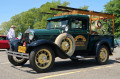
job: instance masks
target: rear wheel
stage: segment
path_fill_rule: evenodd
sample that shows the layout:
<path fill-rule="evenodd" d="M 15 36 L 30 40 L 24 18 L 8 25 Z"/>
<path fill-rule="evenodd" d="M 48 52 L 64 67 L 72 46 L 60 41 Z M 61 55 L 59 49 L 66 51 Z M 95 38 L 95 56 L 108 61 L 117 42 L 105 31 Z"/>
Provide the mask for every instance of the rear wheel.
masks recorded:
<path fill-rule="evenodd" d="M 51 70 L 51 69 L 53 66 L 55 60 L 55 56 L 53 50 L 48 47 L 44 46 L 45 47 L 41 47 L 36 49 L 31 52 L 30 57 L 30 63 L 33 69 L 34 70 L 39 73 L 43 72 L 47 72 L 47 71 Z"/>
<path fill-rule="evenodd" d="M 98 50 L 96 58 L 97 63 L 102 65 L 105 64 L 106 64 L 107 60 L 108 62 L 109 56 L 109 52 L 108 47 L 107 47 L 103 45 L 104 46 L 101 46 Z"/>

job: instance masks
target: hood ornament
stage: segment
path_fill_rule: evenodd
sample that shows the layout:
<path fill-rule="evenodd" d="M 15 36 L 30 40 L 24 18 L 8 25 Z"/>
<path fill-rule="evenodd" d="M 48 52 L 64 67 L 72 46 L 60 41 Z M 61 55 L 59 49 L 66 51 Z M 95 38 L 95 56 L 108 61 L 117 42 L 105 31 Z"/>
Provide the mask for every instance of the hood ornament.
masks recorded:
<path fill-rule="evenodd" d="M 26 29 L 25 33 L 29 33 L 30 31 L 30 25 L 27 30 Z"/>

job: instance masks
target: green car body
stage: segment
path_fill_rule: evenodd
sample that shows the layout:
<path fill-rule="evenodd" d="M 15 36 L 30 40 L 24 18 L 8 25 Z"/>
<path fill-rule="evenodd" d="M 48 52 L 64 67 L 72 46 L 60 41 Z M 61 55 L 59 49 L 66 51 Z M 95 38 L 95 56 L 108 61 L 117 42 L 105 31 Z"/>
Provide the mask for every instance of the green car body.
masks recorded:
<path fill-rule="evenodd" d="M 13 55 L 13 52 L 8 51 L 8 55 L 13 56 L 15 54 L 15 56 L 22 58 L 29 59 L 29 56 L 32 51 L 39 47 L 46 46 L 53 50 L 55 55 L 55 57 L 59 57 L 63 59 L 70 58 L 70 59 L 74 59 L 78 58 L 75 56 L 90 57 L 94 57 L 96 58 L 99 52 L 98 51 L 102 45 L 104 47 L 110 52 L 107 54 L 112 55 L 114 48 L 114 35 L 104 35 L 94 34 L 90 34 L 89 23 L 89 16 L 85 15 L 64 15 L 62 16 L 58 16 L 47 19 L 48 23 L 47 28 L 45 29 L 30 29 L 26 30 L 25 34 L 23 36 L 24 39 L 17 40 L 13 41 L 12 46 L 12 51 L 14 50 L 15 53 Z M 75 39 L 72 41 L 75 41 L 75 48 L 74 53 L 70 56 L 65 53 L 55 42 L 57 37 L 61 34 L 62 34 L 65 33 L 70 35 Z M 25 54 L 23 53 L 18 55 L 16 53 L 18 52 L 18 46 L 23 46 L 24 42 L 26 43 L 26 50 Z M 77 23 L 76 19 L 81 21 L 82 22 L 80 26 L 79 24 L 79 27 L 74 27 L 72 26 L 76 24 L 74 23 Z M 31 31 L 34 35 L 34 37 L 31 41 L 29 38 L 29 34 Z M 56 23 L 57 22 L 61 21 L 60 22 L 62 21 L 62 23 L 58 23 L 58 27 Z M 37 71 L 34 67 L 33 69 Z M 52 25 L 55 25 L 53 28 Z M 42 72 L 40 71 L 38 71 L 38 72 Z M 73 25 L 72 23 L 73 21 Z M 66 27 L 67 25 L 67 29 Z"/>

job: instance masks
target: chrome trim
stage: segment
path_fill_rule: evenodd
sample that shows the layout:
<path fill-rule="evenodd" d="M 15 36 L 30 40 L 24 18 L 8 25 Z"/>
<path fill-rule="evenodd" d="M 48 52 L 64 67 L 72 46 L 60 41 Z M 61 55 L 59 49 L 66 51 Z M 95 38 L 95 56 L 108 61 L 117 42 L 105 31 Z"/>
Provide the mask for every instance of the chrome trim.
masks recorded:
<path fill-rule="evenodd" d="M 23 53 L 11 51 L 6 50 L 7 54 L 13 56 L 19 57 L 22 58 L 29 59 L 29 54 L 28 53 L 24 54 L 26 53 Z"/>

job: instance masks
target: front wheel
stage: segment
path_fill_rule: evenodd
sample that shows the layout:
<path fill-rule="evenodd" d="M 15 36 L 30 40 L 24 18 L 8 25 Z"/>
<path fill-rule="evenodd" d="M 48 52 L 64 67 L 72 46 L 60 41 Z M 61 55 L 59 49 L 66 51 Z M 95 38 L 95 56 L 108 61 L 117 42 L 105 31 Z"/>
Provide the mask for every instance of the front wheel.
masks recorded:
<path fill-rule="evenodd" d="M 51 70 L 51 69 L 53 66 L 55 60 L 55 56 L 53 50 L 51 48 L 44 46 L 45 47 L 41 47 L 37 48 L 30 53 L 30 65 L 32 66 L 33 70 L 34 70 L 39 73 L 47 72 L 47 71 Z"/>
<path fill-rule="evenodd" d="M 97 63 L 101 65 L 106 64 L 107 60 L 108 62 L 109 56 L 109 52 L 108 47 L 107 47 L 103 45 L 104 46 L 101 46 L 98 50 L 96 58 Z"/>
<path fill-rule="evenodd" d="M 12 65 L 13 64 L 15 66 L 20 66 L 24 65 L 27 61 L 27 59 L 17 57 L 8 55 L 8 59 Z"/>

